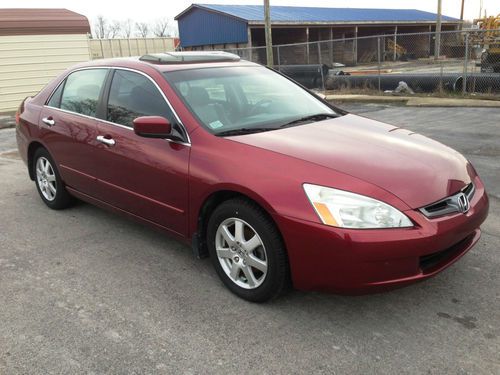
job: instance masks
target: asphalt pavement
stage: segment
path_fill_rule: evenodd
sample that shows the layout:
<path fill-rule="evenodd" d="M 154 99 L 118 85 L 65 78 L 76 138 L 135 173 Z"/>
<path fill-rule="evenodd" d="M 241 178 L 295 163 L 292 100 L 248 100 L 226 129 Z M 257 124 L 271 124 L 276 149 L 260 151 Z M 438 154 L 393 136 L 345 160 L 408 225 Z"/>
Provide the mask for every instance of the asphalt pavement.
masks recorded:
<path fill-rule="evenodd" d="M 269 304 L 251 304 L 235 297 L 219 281 L 208 259 L 195 260 L 189 248 L 158 232 L 84 203 L 63 211 L 52 211 L 45 207 L 15 150 L 14 128 L 0 131 L 0 374 L 182 374 L 269 373 L 300 374 L 311 373 L 346 374 L 499 374 L 500 367 L 500 110 L 492 108 L 417 108 L 345 104 L 348 109 L 369 117 L 405 127 L 432 137 L 464 153 L 473 163 L 485 182 L 490 195 L 490 216 L 483 226 L 483 235 L 476 247 L 460 261 L 433 279 L 390 293 L 353 297 L 295 291 Z M 415 181 L 423 190 L 425 181 Z"/>

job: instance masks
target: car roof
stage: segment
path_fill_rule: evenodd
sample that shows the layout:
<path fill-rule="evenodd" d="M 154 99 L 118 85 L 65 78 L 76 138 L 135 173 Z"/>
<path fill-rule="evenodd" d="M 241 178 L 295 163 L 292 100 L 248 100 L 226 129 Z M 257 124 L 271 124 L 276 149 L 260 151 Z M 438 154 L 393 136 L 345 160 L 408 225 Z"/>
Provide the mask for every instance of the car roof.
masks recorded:
<path fill-rule="evenodd" d="M 109 67 L 118 67 L 142 70 L 148 67 L 153 68 L 161 72 L 165 72 L 178 70 L 197 69 L 211 67 L 251 66 L 259 66 L 261 65 L 240 59 L 240 57 L 236 55 L 228 53 L 215 51 L 209 51 L 205 52 L 202 51 L 198 52 L 174 52 L 154 54 L 149 54 L 141 56 L 120 58 L 101 59 L 79 64 L 76 68 L 104 66 Z"/>

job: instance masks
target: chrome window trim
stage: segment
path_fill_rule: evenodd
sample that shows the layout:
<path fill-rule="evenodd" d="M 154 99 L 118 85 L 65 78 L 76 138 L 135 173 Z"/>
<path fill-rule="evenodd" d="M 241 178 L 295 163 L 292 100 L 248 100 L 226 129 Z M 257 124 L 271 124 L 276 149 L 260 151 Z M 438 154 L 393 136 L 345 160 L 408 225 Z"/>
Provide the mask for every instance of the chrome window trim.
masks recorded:
<path fill-rule="evenodd" d="M 115 123 L 95 117 L 89 116 L 55 107 L 47 105 L 54 93 L 70 74 L 80 71 L 93 69 L 120 70 L 129 71 L 140 74 L 149 79 L 160 93 L 166 103 L 172 112 L 187 139 L 187 142 L 175 141 L 176 140 L 164 139 L 170 142 L 180 144 L 187 146 L 191 146 L 191 140 L 187 130 L 169 101 L 157 83 L 147 74 L 141 71 L 135 69 L 122 67 L 102 66 L 96 66 L 94 67 L 84 67 L 75 69 L 68 72 L 55 88 L 52 91 L 45 102 L 44 107 L 58 110 L 63 112 L 80 116 L 98 121 L 104 122 L 108 124 L 133 131 L 132 128 L 124 125 Z"/>
<path fill-rule="evenodd" d="M 89 116 L 75 112 L 59 108 L 46 105 L 43 106 L 46 108 L 48 108 L 65 113 L 75 115 L 93 120 L 102 122 L 121 128 L 127 130 L 132 131 L 134 130 L 130 127 L 115 123 L 105 120 Z M 183 142 L 170 139 L 163 139 L 171 143 L 181 144 L 182 145 L 186 146 L 191 147 L 191 143 Z"/>

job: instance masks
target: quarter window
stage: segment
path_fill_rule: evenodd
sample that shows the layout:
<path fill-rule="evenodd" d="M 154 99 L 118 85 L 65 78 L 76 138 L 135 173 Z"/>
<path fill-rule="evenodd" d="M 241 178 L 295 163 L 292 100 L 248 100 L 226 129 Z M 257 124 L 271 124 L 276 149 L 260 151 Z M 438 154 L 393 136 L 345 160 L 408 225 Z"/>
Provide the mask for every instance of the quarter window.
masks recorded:
<path fill-rule="evenodd" d="M 140 74 L 123 70 L 116 70 L 114 74 L 110 90 L 107 111 L 107 121 L 126 126 L 132 127 L 134 118 L 144 116 L 163 116 L 173 124 L 173 114 L 156 86 L 146 77 Z"/>
<path fill-rule="evenodd" d="M 99 96 L 105 80 L 107 72 L 107 69 L 89 69 L 75 72 L 69 75 L 66 79 L 60 101 L 60 108 L 66 110 L 93 117 L 95 117 L 97 109 Z M 54 96 L 57 96 L 57 90 Z M 52 97 L 49 104 L 52 100 Z"/>
<path fill-rule="evenodd" d="M 62 82 L 56 90 L 52 95 L 52 96 L 48 102 L 48 106 L 59 108 L 60 106 L 62 93 L 64 86 L 64 82 Z"/>

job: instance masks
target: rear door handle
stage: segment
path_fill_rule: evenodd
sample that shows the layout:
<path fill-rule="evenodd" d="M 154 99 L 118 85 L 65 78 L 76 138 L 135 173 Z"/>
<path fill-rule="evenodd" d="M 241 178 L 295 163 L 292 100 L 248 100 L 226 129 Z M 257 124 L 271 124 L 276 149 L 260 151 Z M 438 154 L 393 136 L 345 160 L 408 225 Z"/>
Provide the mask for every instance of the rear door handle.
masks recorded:
<path fill-rule="evenodd" d="M 54 121 L 52 117 L 44 117 L 43 119 L 42 117 L 42 122 L 49 126 L 51 126 L 55 125 L 55 119 Z"/>
<path fill-rule="evenodd" d="M 114 146 L 116 142 L 115 141 L 114 139 L 107 138 L 103 136 L 100 135 L 96 137 L 97 141 L 105 144 L 109 146 Z"/>

